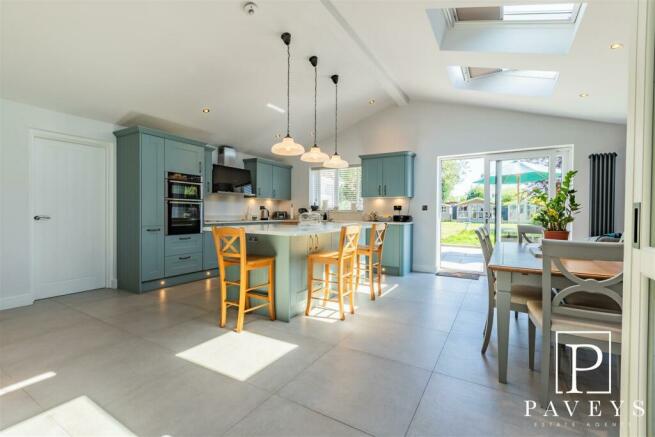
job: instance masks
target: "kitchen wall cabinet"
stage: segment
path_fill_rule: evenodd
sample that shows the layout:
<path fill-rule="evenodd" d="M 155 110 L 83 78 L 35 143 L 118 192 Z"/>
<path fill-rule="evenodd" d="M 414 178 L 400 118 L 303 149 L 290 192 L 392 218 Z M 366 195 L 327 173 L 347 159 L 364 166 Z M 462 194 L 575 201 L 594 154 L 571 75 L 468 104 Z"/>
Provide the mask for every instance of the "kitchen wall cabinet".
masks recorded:
<path fill-rule="evenodd" d="M 165 139 L 165 162 L 166 172 L 177 172 L 192 175 L 203 175 L 204 169 L 205 149 L 197 145 L 171 139 Z"/>
<path fill-rule="evenodd" d="M 244 159 L 244 168 L 250 170 L 253 182 L 253 190 L 257 198 L 268 198 L 278 200 L 291 200 L 291 166 L 279 162 L 258 158 Z"/>
<path fill-rule="evenodd" d="M 214 151 L 214 147 L 206 147 L 204 153 L 204 176 L 203 174 L 204 182 L 204 196 L 206 196 L 212 192 L 213 176 L 213 163 L 212 154 Z"/>
<path fill-rule="evenodd" d="M 414 165 L 415 153 L 411 152 L 394 152 L 392 153 L 370 155 L 360 155 L 362 166 L 362 197 L 414 197 Z"/>
<path fill-rule="evenodd" d="M 117 139 L 116 166 L 117 189 L 116 193 L 117 215 L 117 275 L 119 288 L 135 292 L 140 292 L 161 287 L 160 282 L 165 279 L 167 285 L 203 278 L 202 265 L 203 252 L 201 234 L 184 240 L 191 249 L 182 249 L 165 235 L 165 180 L 167 170 L 193 174 L 203 174 L 206 148 L 204 143 L 183 138 L 160 131 L 142 127 L 133 127 L 114 132 Z M 193 255 L 188 258 L 175 260 L 171 257 Z M 184 274 L 194 273 L 186 277 L 178 275 Z"/>

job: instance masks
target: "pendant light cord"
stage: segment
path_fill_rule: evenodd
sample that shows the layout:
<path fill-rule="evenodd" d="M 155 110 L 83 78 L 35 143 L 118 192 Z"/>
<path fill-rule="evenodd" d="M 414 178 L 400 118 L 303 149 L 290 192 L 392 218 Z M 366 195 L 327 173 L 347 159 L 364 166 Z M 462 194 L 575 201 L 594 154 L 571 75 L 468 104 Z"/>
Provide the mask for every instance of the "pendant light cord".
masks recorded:
<path fill-rule="evenodd" d="M 318 67 L 314 66 L 315 74 L 314 98 L 314 146 L 317 146 L 317 68 Z"/>
<path fill-rule="evenodd" d="M 337 123 L 338 117 L 338 85 L 339 84 L 335 83 L 335 155 L 338 154 L 337 141 L 337 129 L 338 121 Z"/>
<path fill-rule="evenodd" d="M 287 46 L 288 61 L 287 78 L 287 137 L 290 137 L 290 46 L 288 43 Z"/>

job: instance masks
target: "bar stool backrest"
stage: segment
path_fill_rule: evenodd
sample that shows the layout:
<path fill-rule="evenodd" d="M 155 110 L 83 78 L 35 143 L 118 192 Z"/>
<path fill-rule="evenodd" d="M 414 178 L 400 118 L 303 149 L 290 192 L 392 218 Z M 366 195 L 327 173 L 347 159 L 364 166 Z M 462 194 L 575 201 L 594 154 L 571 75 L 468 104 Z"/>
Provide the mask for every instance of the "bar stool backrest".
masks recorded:
<path fill-rule="evenodd" d="M 342 260 L 354 257 L 356 253 L 359 242 L 361 227 L 360 225 L 345 225 L 341 229 L 338 254 L 339 252 L 339 259 Z"/>
<path fill-rule="evenodd" d="M 386 222 L 381 224 L 372 224 L 370 231 L 370 239 L 369 244 L 371 248 L 376 250 L 378 249 L 383 250 L 384 240 L 388 224 L 387 226 Z"/>
<path fill-rule="evenodd" d="M 225 277 L 225 258 L 235 261 L 238 259 L 242 273 L 246 271 L 245 266 L 247 260 L 246 247 L 245 228 L 223 227 L 214 226 L 212 229 L 213 238 L 218 260 L 221 277 Z"/>

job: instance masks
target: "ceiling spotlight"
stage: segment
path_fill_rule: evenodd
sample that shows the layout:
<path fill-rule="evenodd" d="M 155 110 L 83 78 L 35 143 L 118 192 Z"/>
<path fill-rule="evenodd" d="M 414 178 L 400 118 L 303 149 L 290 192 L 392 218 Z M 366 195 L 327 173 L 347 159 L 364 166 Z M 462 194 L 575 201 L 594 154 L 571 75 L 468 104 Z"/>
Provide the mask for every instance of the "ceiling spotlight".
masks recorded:
<path fill-rule="evenodd" d="M 369 105 L 374 105 L 376 103 L 375 99 L 371 98 L 368 102 Z"/>
<path fill-rule="evenodd" d="M 204 113 L 208 113 L 210 112 L 210 108 L 206 107 L 204 108 L 202 108 L 202 112 Z"/>
<path fill-rule="evenodd" d="M 619 49 L 621 49 L 625 46 L 621 43 L 617 42 L 610 44 L 610 49 L 614 50 Z"/>
<path fill-rule="evenodd" d="M 587 93 L 580 93 L 579 96 L 580 98 L 584 98 L 589 96 L 589 94 Z"/>
<path fill-rule="evenodd" d="M 250 16 L 254 15 L 256 11 L 257 7 L 257 4 L 253 2 L 248 2 L 243 5 L 243 9 L 246 14 Z"/>

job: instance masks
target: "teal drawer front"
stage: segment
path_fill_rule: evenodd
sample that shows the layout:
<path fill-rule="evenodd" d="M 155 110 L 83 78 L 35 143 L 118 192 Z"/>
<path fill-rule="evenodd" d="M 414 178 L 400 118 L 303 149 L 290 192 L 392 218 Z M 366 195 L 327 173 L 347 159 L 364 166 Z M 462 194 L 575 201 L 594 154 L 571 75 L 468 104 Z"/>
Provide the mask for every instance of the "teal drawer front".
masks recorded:
<path fill-rule="evenodd" d="M 191 235 L 179 235 L 167 236 L 165 242 L 165 255 L 167 256 L 181 255 L 185 254 L 200 253 L 203 251 L 203 247 L 202 234 L 195 234 Z"/>
<path fill-rule="evenodd" d="M 167 256 L 165 259 L 165 274 L 167 277 L 190 273 L 202 270 L 202 253 L 197 253 L 193 254 Z"/>

